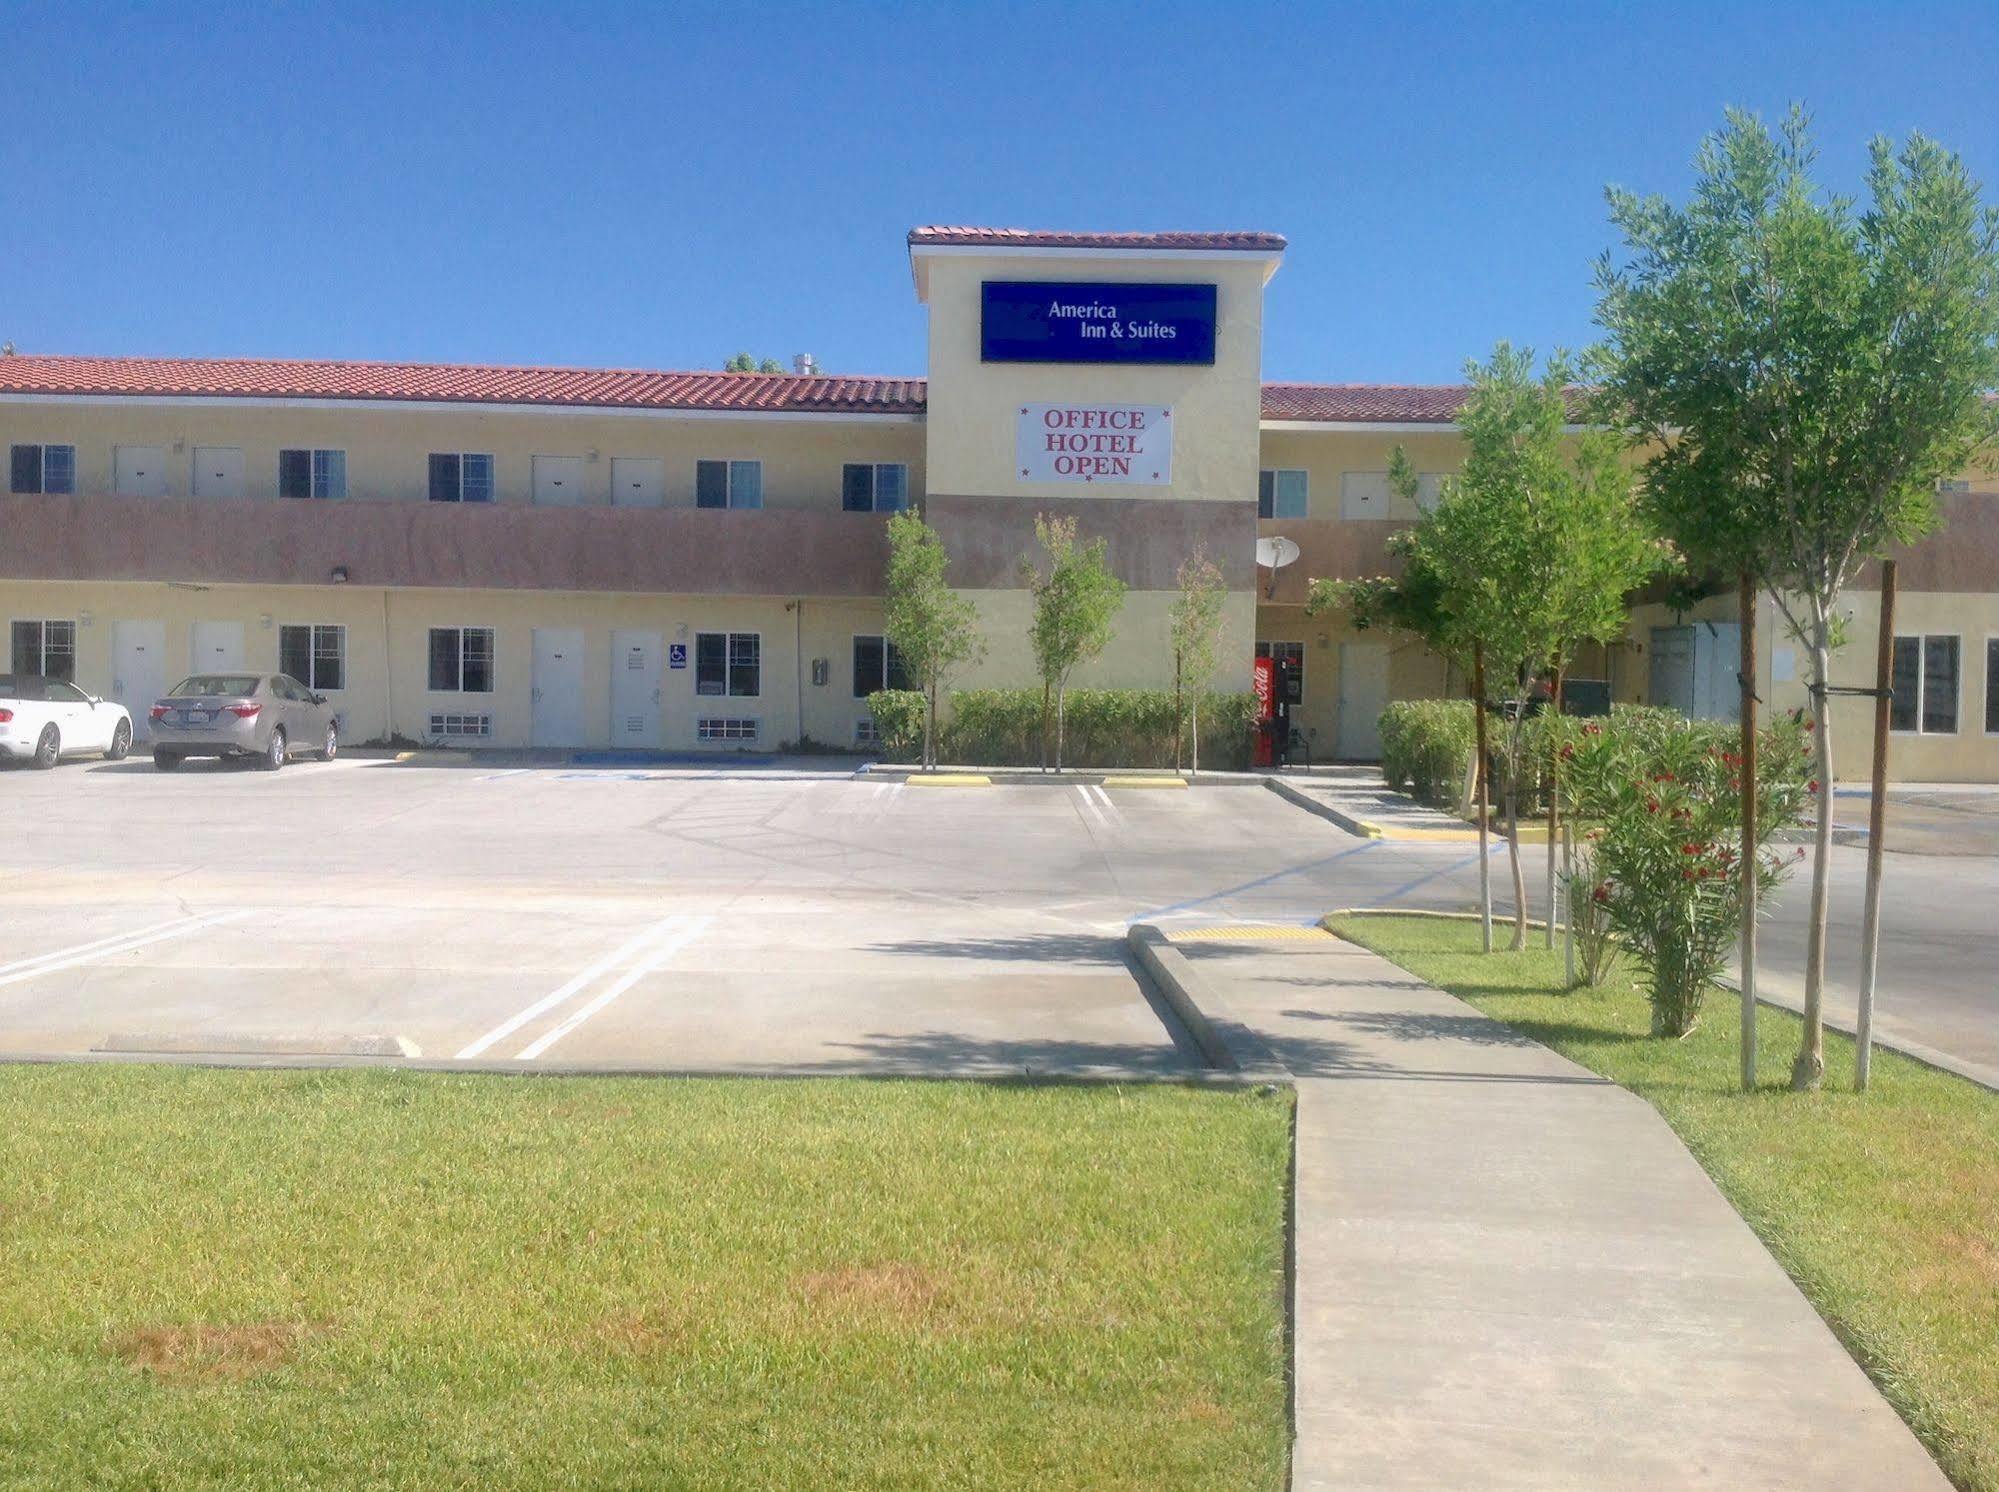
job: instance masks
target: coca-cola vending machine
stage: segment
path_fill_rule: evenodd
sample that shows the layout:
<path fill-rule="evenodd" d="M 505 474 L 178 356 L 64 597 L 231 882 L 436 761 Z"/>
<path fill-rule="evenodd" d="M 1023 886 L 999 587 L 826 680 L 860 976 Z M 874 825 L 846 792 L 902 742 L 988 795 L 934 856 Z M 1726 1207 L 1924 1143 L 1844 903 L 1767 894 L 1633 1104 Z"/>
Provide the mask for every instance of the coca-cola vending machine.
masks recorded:
<path fill-rule="evenodd" d="M 1273 738 L 1271 727 L 1277 708 L 1276 665 L 1270 657 L 1259 657 L 1254 660 L 1252 686 L 1256 702 L 1256 717 L 1253 729 L 1251 766 L 1268 767 L 1274 764 Z"/>

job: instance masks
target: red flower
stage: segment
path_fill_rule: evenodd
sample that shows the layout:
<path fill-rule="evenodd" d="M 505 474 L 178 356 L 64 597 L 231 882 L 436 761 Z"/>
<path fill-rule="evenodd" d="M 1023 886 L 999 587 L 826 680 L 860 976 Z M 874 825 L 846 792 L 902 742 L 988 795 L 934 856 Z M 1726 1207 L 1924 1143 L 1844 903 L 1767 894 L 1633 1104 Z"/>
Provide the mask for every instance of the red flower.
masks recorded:
<path fill-rule="evenodd" d="M 1682 869 L 1681 875 L 1683 879 L 1690 880 L 1695 878 L 1696 872 L 1692 867 Z"/>
<path fill-rule="evenodd" d="M 1562 748 L 1559 754 L 1560 759 L 1565 761 L 1573 759 L 1575 752 L 1574 746 L 1565 744 Z"/>
<path fill-rule="evenodd" d="M 1807 718 L 1800 721 L 1804 731 L 1809 732 L 1815 730 L 1815 721 L 1811 719 Z"/>
<path fill-rule="evenodd" d="M 1659 804 L 1657 798 L 1648 798 L 1646 801 L 1646 809 L 1648 813 L 1657 813 L 1659 810 Z"/>
<path fill-rule="evenodd" d="M 1593 889 L 1592 898 L 1596 903 L 1607 903 L 1610 898 L 1610 889 L 1608 883 L 1602 883 Z"/>
<path fill-rule="evenodd" d="M 1681 849 L 1683 854 L 1690 855 L 1695 855 L 1701 853 L 1702 848 L 1699 844 L 1689 842 L 1682 845 Z"/>
<path fill-rule="evenodd" d="M 1811 794 L 1817 794 L 1819 790 L 1820 786 L 1818 779 L 1814 778 L 1807 783 L 1807 791 Z"/>
<path fill-rule="evenodd" d="M 1593 736 L 1598 735 L 1602 732 L 1600 726 L 1594 724 L 1590 724 L 1583 727 L 1582 733 L 1587 736 Z"/>

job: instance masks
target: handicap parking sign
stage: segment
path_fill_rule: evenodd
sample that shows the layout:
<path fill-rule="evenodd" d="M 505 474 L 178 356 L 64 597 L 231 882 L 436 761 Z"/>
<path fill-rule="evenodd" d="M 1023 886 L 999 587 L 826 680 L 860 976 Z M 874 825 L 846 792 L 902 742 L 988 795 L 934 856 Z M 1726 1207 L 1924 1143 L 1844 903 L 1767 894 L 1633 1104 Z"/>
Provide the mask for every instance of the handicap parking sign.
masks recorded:
<path fill-rule="evenodd" d="M 685 643 L 670 643 L 668 647 L 669 669 L 685 669 L 687 662 L 687 647 Z"/>

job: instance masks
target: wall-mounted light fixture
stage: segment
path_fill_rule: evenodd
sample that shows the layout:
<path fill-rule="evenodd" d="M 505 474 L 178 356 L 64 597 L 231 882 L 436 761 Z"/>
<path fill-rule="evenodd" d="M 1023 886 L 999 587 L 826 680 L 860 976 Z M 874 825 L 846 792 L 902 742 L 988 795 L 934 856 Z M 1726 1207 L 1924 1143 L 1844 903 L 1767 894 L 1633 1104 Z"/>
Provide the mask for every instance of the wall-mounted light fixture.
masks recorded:
<path fill-rule="evenodd" d="M 265 630 L 270 630 L 273 624 L 273 617 L 269 614 L 260 614 L 258 620 L 260 629 Z"/>
<path fill-rule="evenodd" d="M 348 567 L 344 565 L 335 565 L 330 572 L 330 581 L 335 584 L 347 584 L 350 577 Z"/>
<path fill-rule="evenodd" d="M 93 625 L 94 617 L 89 610 L 79 610 L 77 617 L 78 625 L 87 628 Z"/>

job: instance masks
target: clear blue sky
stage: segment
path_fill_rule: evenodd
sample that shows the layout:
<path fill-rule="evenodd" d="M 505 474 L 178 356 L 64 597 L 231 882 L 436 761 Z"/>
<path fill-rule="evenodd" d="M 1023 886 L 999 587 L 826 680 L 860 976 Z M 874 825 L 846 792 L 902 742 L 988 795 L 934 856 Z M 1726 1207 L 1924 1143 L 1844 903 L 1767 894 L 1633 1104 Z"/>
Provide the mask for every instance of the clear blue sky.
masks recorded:
<path fill-rule="evenodd" d="M 1999 4 L 1847 4 L 1093 5 L 509 6 L 30 7 L 0 0 L 9 66 L 0 102 L 0 337 L 41 352 L 326 356 L 711 368 L 739 347 L 782 358 L 807 349 L 836 371 L 921 374 L 925 324 L 908 279 L 903 233 L 929 222 L 1094 228 L 1259 228 L 1287 233 L 1293 246 L 1270 292 L 1264 371 L 1269 378 L 1440 382 L 1500 336 L 1544 348 L 1589 340 L 1589 261 L 1606 243 L 1604 183 L 1681 194 L 1695 144 L 1730 102 L 1775 115 L 1794 97 L 1814 107 L 1827 175 L 1853 185 L 1869 134 L 1924 129 L 1960 151 L 1999 194 Z"/>

